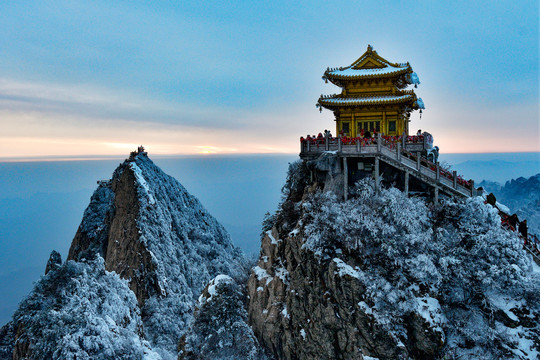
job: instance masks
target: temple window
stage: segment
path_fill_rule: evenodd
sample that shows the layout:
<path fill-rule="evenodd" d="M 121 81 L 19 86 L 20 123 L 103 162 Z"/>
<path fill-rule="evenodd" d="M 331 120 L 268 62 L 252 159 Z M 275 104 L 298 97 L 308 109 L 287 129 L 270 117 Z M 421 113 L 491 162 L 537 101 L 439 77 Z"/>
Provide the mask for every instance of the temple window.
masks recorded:
<path fill-rule="evenodd" d="M 375 130 L 380 133 L 380 127 L 381 121 L 363 121 L 357 123 L 357 133 L 360 133 L 363 128 L 364 131 L 368 131 L 372 132 Z"/>
<path fill-rule="evenodd" d="M 349 135 L 350 131 L 349 124 L 349 122 L 343 122 L 342 125 L 342 131 L 345 135 Z"/>

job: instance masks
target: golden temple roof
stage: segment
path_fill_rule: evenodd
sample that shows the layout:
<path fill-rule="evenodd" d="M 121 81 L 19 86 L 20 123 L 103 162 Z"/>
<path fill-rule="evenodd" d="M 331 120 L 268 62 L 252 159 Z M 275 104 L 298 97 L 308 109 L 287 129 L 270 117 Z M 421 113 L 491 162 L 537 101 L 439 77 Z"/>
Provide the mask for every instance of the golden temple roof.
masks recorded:
<path fill-rule="evenodd" d="M 324 107 L 329 109 L 334 108 L 341 107 L 378 105 L 395 104 L 409 103 L 413 109 L 424 109 L 424 104 L 422 99 L 416 97 L 414 93 L 408 94 L 388 95 L 355 97 L 343 97 L 338 94 L 323 96 L 323 95 L 318 99 L 317 106 L 320 107 Z"/>
<path fill-rule="evenodd" d="M 369 44 L 367 51 L 349 66 L 332 69 L 328 68 L 323 75 L 323 79 L 333 81 L 336 85 L 341 86 L 339 80 L 349 80 L 384 77 L 397 77 L 402 75 L 406 75 L 404 79 L 405 84 L 419 84 L 418 76 L 413 71 L 409 63 L 392 63 L 378 55 Z"/>

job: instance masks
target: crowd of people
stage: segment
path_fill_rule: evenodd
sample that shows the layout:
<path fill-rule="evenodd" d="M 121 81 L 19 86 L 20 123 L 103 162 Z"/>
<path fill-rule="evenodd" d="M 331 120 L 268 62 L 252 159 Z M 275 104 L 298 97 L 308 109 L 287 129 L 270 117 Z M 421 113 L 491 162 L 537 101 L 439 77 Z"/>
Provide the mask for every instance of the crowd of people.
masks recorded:
<path fill-rule="evenodd" d="M 369 130 L 361 129 L 357 137 L 351 137 L 342 132 L 338 138 L 333 138 L 331 132 L 328 130 L 324 130 L 324 133 L 320 133 L 316 136 L 312 136 L 308 134 L 306 138 L 300 136 L 300 142 L 302 143 L 307 141 L 313 144 L 324 144 L 326 138 L 328 138 L 332 141 L 340 139 L 343 144 L 355 144 L 359 142 L 363 144 L 368 144 L 375 143 L 380 133 L 376 130 L 370 131 Z M 402 140 L 402 136 L 386 136 L 381 132 L 381 138 L 389 144 L 395 144 Z M 417 135 L 415 136 L 407 136 L 405 140 L 409 143 L 419 143 L 423 142 L 423 134 Z"/>

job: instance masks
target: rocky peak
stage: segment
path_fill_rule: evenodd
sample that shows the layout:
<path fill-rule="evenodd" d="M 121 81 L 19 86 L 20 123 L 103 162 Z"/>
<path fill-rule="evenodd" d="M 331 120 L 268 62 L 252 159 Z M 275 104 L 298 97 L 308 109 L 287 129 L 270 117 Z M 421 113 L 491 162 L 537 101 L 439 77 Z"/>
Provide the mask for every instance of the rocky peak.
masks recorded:
<path fill-rule="evenodd" d="M 520 359 L 538 358 L 540 349 L 539 326 L 540 307 L 535 294 L 540 290 L 540 272 L 524 250 L 517 235 L 502 228 L 497 212 L 478 197 L 460 201 L 446 200 L 438 207 L 430 207 L 421 199 L 407 197 L 395 188 L 382 189 L 378 194 L 369 179 L 357 184 L 349 200 L 344 201 L 332 185 L 336 182 L 326 158 L 321 164 L 294 163 L 291 167 L 284 193 L 285 198 L 262 237 L 261 255 L 248 280 L 249 320 L 258 339 L 280 359 L 441 359 L 445 358 Z M 306 165 L 327 175 L 312 182 L 306 177 Z"/>
<path fill-rule="evenodd" d="M 49 273 L 49 271 L 53 270 L 61 266 L 62 262 L 61 256 L 58 252 L 53 250 L 51 253 L 45 269 L 45 274 Z"/>
<path fill-rule="evenodd" d="M 105 275 L 95 279 L 96 284 L 110 281 L 109 272 L 122 279 L 115 287 L 121 291 L 127 286 L 134 294 L 138 309 L 129 308 L 131 312 L 136 311 L 134 326 L 127 331 L 136 330 L 143 340 L 139 345 L 153 348 L 164 359 L 176 358 L 178 341 L 187 328 L 193 317 L 193 309 L 201 292 L 209 280 L 221 273 L 240 282 L 246 281 L 246 262 L 240 250 L 234 247 L 226 230 L 177 180 L 166 174 L 150 160 L 145 150 L 141 148 L 117 167 L 110 180 L 101 180 L 90 201 L 70 248 L 66 264 L 62 267 L 59 253 L 53 252 L 47 266 L 47 276 L 36 286 L 35 293 L 40 302 L 49 296 L 65 301 L 63 294 L 73 293 L 79 295 L 88 291 L 84 273 L 94 268 Z M 55 325 L 46 323 L 39 312 L 31 318 L 25 315 L 25 308 L 18 311 L 17 329 L 26 324 L 33 329 L 30 333 L 21 331 L 16 338 L 25 338 L 26 349 L 18 358 L 31 354 L 31 348 L 37 348 L 33 341 L 40 341 L 41 328 Z M 80 279 L 74 282 L 69 279 L 71 272 L 65 269 L 78 269 L 77 275 Z M 110 297 L 116 296 L 116 301 L 126 297 L 124 293 L 115 295 L 113 288 Z M 31 319 L 39 319 L 45 323 L 33 326 Z M 55 290 L 50 294 L 42 290 L 46 285 Z M 104 309 L 103 316 L 107 322 L 106 315 L 115 318 Z M 140 313 L 141 325 L 135 322 Z"/>

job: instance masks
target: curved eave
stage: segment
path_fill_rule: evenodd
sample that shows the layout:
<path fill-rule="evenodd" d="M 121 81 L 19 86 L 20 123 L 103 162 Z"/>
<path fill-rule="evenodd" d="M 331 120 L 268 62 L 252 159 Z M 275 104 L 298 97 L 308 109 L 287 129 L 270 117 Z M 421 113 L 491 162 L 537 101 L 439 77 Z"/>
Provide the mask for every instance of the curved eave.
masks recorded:
<path fill-rule="evenodd" d="M 325 71 L 323 77 L 331 81 L 334 80 L 365 80 L 373 78 L 396 77 L 405 74 L 413 72 L 409 66 L 405 68 L 401 68 L 390 71 L 380 73 L 368 71 L 364 72 L 364 74 L 362 70 L 349 70 L 350 73 L 345 73 L 346 69 L 341 71 Z"/>
<path fill-rule="evenodd" d="M 323 98 L 319 98 L 317 104 L 327 109 L 332 110 L 339 108 L 346 107 L 373 106 L 399 104 L 410 104 L 412 109 L 417 109 L 418 107 L 416 103 L 417 97 L 411 93 L 406 95 L 389 97 L 375 97 L 371 98 L 367 97 L 359 98 L 343 98 L 337 97 Z"/>

